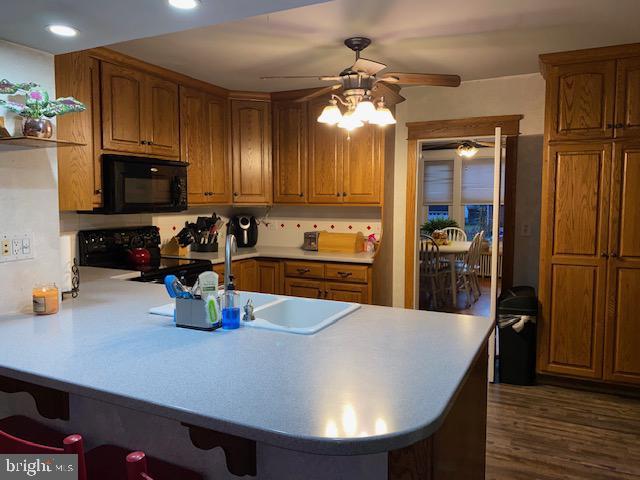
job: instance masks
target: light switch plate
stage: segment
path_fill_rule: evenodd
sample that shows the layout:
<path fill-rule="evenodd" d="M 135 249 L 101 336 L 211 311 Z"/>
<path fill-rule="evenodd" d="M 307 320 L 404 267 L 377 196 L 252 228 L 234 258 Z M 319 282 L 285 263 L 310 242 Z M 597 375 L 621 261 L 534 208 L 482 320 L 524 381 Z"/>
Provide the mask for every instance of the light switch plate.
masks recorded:
<path fill-rule="evenodd" d="M 4 263 L 32 259 L 34 258 L 33 243 L 33 234 L 31 233 L 14 234 L 6 233 L 0 233 L 0 263 Z"/>

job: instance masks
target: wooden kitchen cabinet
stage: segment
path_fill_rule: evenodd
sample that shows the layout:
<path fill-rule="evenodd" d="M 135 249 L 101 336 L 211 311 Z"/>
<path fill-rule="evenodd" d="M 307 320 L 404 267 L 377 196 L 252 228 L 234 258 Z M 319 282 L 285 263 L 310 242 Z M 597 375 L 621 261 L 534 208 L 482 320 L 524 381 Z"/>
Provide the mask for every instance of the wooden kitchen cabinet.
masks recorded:
<path fill-rule="evenodd" d="M 369 296 L 368 287 L 365 285 L 360 285 L 341 282 L 325 282 L 324 289 L 326 299 L 339 301 L 350 302 L 365 304 L 369 303 Z"/>
<path fill-rule="evenodd" d="M 594 138 L 613 138 L 615 93 L 616 62 L 611 60 L 577 63 L 555 66 L 550 69 L 547 79 L 547 125 L 549 140 L 576 140 Z"/>
<path fill-rule="evenodd" d="M 237 273 L 238 277 L 236 284 L 238 290 L 255 292 L 258 291 L 258 272 L 257 261 L 254 259 L 245 260 L 237 261 L 237 266 L 233 267 Z"/>
<path fill-rule="evenodd" d="M 616 117 L 615 126 L 615 138 L 638 138 L 640 135 L 640 57 L 632 57 L 618 60 L 617 65 L 616 98 L 616 103 L 615 112 Z"/>
<path fill-rule="evenodd" d="M 101 67 L 102 119 L 102 146 L 103 150 L 176 158 L 180 156 L 178 118 L 178 87 L 175 83 L 149 75 L 128 67 L 102 62 Z"/>
<path fill-rule="evenodd" d="M 188 172 L 188 196 L 189 204 L 222 204 L 231 202 L 231 176 L 229 160 L 227 153 L 227 103 L 225 99 L 187 87 L 180 87 L 180 132 L 181 160 L 189 163 Z"/>
<path fill-rule="evenodd" d="M 267 204 L 272 202 L 271 147 L 271 129 L 270 104 L 266 101 L 242 100 L 232 99 L 231 104 L 231 122 L 233 189 L 233 202 L 241 204 Z"/>
<path fill-rule="evenodd" d="M 289 203 L 293 204 L 306 203 L 307 199 L 307 107 L 306 103 L 286 102 L 274 102 L 272 106 L 273 112 L 273 151 L 274 203 Z"/>
<path fill-rule="evenodd" d="M 377 205 L 382 203 L 382 168 L 384 131 L 375 125 L 366 125 L 355 130 L 348 136 L 344 130 L 337 127 L 318 123 L 317 118 L 327 104 L 325 100 L 310 102 L 308 115 L 309 145 L 308 202 L 320 204 L 368 204 Z"/>
<path fill-rule="evenodd" d="M 270 294 L 282 294 L 284 290 L 281 262 L 268 260 L 257 260 L 257 291 Z"/>
<path fill-rule="evenodd" d="M 326 99 L 310 102 L 308 109 L 309 141 L 308 164 L 308 203 L 331 204 L 342 204 L 342 185 L 343 151 L 341 138 L 342 130 L 334 126 L 318 123 L 317 118 L 327 104 Z"/>
<path fill-rule="evenodd" d="M 611 381 L 640 384 L 640 317 L 637 313 L 637 302 L 640 295 L 640 140 L 633 143 L 624 143 L 616 145 L 613 168 L 611 196 L 611 237 L 609 241 L 609 270 L 606 319 L 604 377 Z"/>
<path fill-rule="evenodd" d="M 322 281 L 302 279 L 292 278 L 285 278 L 284 285 L 285 283 L 285 295 L 307 298 L 324 298 L 324 282 Z"/>

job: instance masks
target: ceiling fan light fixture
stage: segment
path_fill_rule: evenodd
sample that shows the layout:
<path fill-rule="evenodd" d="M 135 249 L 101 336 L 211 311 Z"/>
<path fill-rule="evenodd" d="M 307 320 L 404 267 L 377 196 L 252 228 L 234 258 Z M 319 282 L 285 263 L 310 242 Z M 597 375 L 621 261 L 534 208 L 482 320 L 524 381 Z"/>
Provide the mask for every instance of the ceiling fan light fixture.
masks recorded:
<path fill-rule="evenodd" d="M 369 122 L 373 119 L 376 114 L 376 109 L 373 103 L 369 100 L 361 100 L 357 105 L 354 112 L 354 116 L 358 119 L 363 122 Z"/>
<path fill-rule="evenodd" d="M 350 132 L 357 128 L 363 127 L 364 123 L 355 115 L 354 110 L 349 110 L 343 115 L 341 120 L 338 123 L 338 127 L 342 128 Z"/>
<path fill-rule="evenodd" d="M 478 148 L 473 145 L 469 143 L 464 142 L 458 146 L 456 150 L 458 155 L 465 158 L 473 158 L 478 152 Z"/>
<path fill-rule="evenodd" d="M 381 100 L 376 108 L 375 113 L 369 121 L 369 123 L 380 126 L 384 126 L 389 125 L 396 124 L 396 120 L 390 110 L 385 106 L 384 101 Z"/>
<path fill-rule="evenodd" d="M 183 10 L 188 10 L 196 8 L 200 5 L 200 0 L 168 0 L 168 2 L 172 7 Z"/>
<path fill-rule="evenodd" d="M 344 118 L 339 108 L 335 99 L 331 99 L 329 105 L 325 106 L 319 117 L 317 119 L 318 122 L 330 125 L 336 125 Z"/>

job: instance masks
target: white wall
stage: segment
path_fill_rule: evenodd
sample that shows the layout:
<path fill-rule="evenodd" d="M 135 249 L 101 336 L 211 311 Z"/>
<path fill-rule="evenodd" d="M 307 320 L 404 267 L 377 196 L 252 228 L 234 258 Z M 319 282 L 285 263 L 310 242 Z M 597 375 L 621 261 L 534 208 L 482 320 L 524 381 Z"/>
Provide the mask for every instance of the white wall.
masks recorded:
<path fill-rule="evenodd" d="M 544 81 L 539 73 L 490 79 L 464 82 L 457 88 L 431 87 L 416 87 L 403 89 L 402 93 L 408 100 L 397 106 L 396 115 L 397 120 L 395 158 L 394 201 L 394 302 L 394 306 L 404 306 L 404 273 L 406 201 L 407 122 L 439 120 L 481 116 L 520 114 L 525 115 L 520 124 L 521 135 L 542 135 L 544 123 Z M 535 200 L 536 188 L 539 199 L 539 181 L 530 182 L 518 175 L 517 196 Z M 532 234 L 524 239 L 520 238 L 520 229 L 516 233 L 516 250 L 521 241 L 527 244 L 525 251 L 533 246 L 537 249 L 538 219 L 531 218 Z M 534 165 L 522 169 L 534 173 L 539 170 L 541 158 L 518 158 L 519 168 L 521 163 L 525 165 L 530 161 Z M 516 252 L 516 263 L 523 249 Z M 533 212 L 525 212 L 535 216 L 535 207 Z M 518 218 L 518 204 L 515 211 Z"/>
<path fill-rule="evenodd" d="M 0 150 L 0 233 L 13 234 L 32 233 L 34 238 L 33 251 L 35 259 L 9 263 L 0 263 L 0 276 L 3 284 L 0 290 L 0 314 L 31 309 L 31 289 L 34 284 L 46 282 L 60 282 L 59 237 L 57 181 L 57 157 L 55 149 L 33 149 L 8 152 Z M 53 96 L 55 88 L 53 58 L 50 54 L 6 42 L 0 40 L 0 79 L 5 78 L 14 82 L 32 81 L 42 85 Z M 19 118 L 0 107 L 0 116 L 4 116 L 8 130 L 13 135 L 20 135 Z"/>

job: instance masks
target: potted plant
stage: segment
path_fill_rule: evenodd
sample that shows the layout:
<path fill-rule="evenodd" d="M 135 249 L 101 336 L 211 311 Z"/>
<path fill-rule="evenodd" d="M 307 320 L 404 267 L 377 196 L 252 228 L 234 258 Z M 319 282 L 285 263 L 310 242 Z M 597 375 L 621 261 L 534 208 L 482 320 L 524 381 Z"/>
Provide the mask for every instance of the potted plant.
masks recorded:
<path fill-rule="evenodd" d="M 0 82 L 0 94 L 9 95 L 25 95 L 24 104 L 10 100 L 0 99 L 0 105 L 15 113 L 23 118 L 23 135 L 41 138 L 48 138 L 52 137 L 53 130 L 50 118 L 67 113 L 85 111 L 85 105 L 72 97 L 66 97 L 50 100 L 48 92 L 33 82 L 15 84 L 3 78 Z"/>
<path fill-rule="evenodd" d="M 421 233 L 427 235 L 432 235 L 436 231 L 441 230 L 448 227 L 458 227 L 458 223 L 453 219 L 441 218 L 436 218 L 431 220 L 426 221 L 421 227 Z"/>

